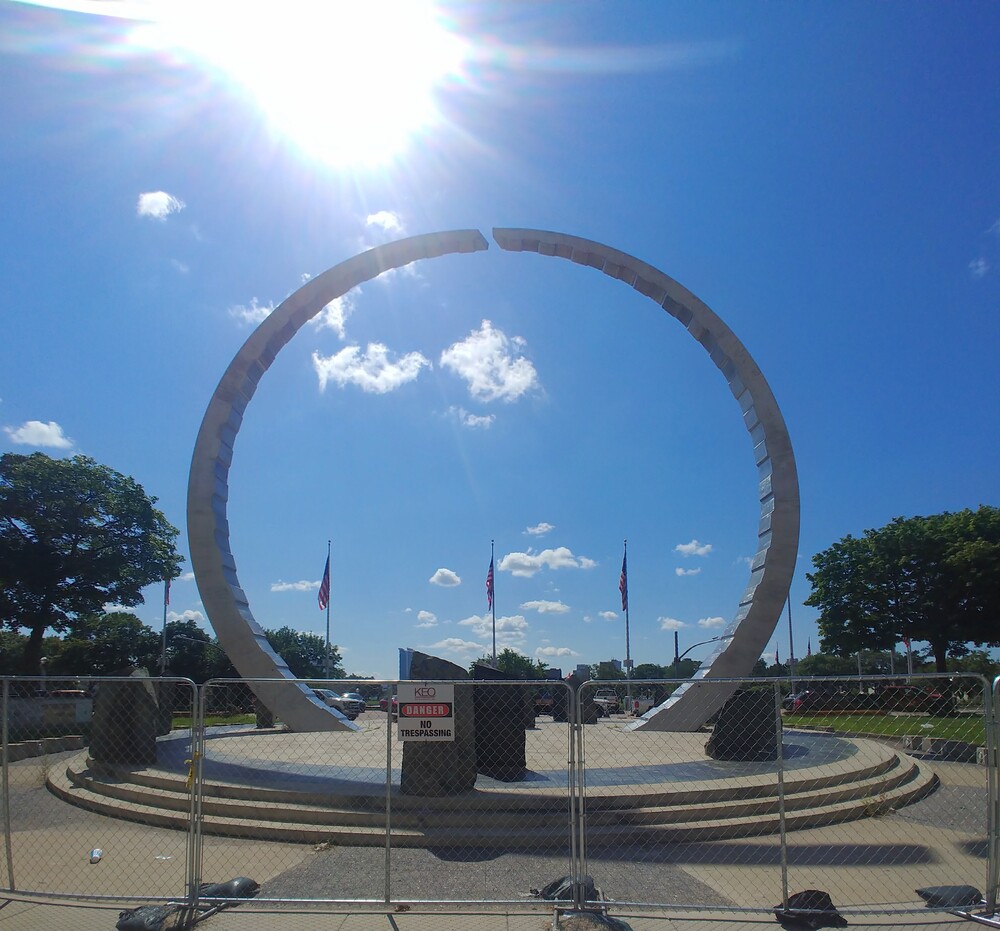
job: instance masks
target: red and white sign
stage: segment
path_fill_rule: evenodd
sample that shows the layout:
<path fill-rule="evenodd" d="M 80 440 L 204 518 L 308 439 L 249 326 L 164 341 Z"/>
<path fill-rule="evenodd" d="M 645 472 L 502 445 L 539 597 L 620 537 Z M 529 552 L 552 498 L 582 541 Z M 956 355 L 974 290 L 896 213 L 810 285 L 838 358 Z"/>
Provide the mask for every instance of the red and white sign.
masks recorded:
<path fill-rule="evenodd" d="M 397 688 L 398 704 L 398 716 L 397 735 L 399 740 L 428 742 L 455 741 L 454 694 L 454 685 L 424 682 L 400 682 Z"/>

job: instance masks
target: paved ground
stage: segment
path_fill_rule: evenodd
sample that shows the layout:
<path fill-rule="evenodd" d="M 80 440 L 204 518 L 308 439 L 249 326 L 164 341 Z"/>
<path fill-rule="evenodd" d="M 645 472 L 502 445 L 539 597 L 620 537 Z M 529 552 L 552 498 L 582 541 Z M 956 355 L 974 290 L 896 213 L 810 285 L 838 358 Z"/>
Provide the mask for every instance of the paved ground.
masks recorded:
<path fill-rule="evenodd" d="M 364 912 L 357 910 L 344 914 L 324 914 L 306 909 L 265 910 L 247 905 L 211 916 L 196 926 L 205 931 L 552 931 L 553 914 L 540 912 L 535 914 L 464 912 L 441 910 L 430 913 L 418 913 L 414 911 Z M 0 910 L 0 927 L 6 931 L 113 931 L 119 916 L 120 906 L 67 905 L 14 901 Z M 765 931 L 779 926 L 774 916 L 769 914 L 735 916 L 705 911 L 688 915 L 665 916 L 617 910 L 612 914 L 634 931 Z M 951 931 L 974 926 L 958 917 L 928 913 L 882 918 L 850 918 L 849 927 L 855 931 L 884 931 L 912 928 L 922 931 Z M 569 931 L 573 924 L 565 915 L 559 926 Z"/>
<path fill-rule="evenodd" d="M 943 788 L 925 800 L 888 816 L 796 832 L 789 838 L 788 889 L 827 889 L 855 928 L 955 928 L 962 919 L 926 911 L 875 918 L 849 913 L 853 904 L 914 902 L 915 887 L 967 883 L 983 888 L 986 869 L 985 838 L 982 834 L 986 771 L 970 764 L 934 764 Z M 551 927 L 552 911 L 526 893 L 569 871 L 563 857 L 468 848 L 459 851 L 395 850 L 391 852 L 392 899 L 412 903 L 387 913 L 374 901 L 370 909 L 343 904 L 334 915 L 305 907 L 247 904 L 207 919 L 199 927 L 221 931 L 310 931 L 314 929 L 410 931 L 539 931 Z M 169 898 L 183 889 L 187 838 L 183 833 L 95 815 L 59 801 L 44 788 L 44 772 L 57 756 L 14 763 L 10 768 L 14 881 L 17 888 L 58 889 L 72 893 Z M 610 909 L 635 931 L 714 931 L 777 926 L 770 909 L 781 897 L 781 858 L 777 837 L 642 849 L 624 847 L 590 852 L 589 869 L 601 891 L 614 900 Z M 209 837 L 205 839 L 203 877 L 211 881 L 247 874 L 261 882 L 267 897 L 382 898 L 385 894 L 385 851 L 381 848 L 331 848 Z M 114 928 L 122 905 L 68 905 L 30 901 L 13 901 L 0 909 L 0 931 L 87 931 Z M 426 914 L 418 899 L 506 900 L 524 894 L 520 905 L 484 906 L 485 914 L 465 905 Z M 673 910 L 668 914 L 628 906 L 628 901 L 700 902 L 697 911 Z M 91 865 L 86 854 L 95 845 L 104 849 L 102 862 Z M 753 907 L 757 912 L 737 915 L 716 909 Z M 8 863 L 0 859 L 0 883 L 8 885 Z"/>

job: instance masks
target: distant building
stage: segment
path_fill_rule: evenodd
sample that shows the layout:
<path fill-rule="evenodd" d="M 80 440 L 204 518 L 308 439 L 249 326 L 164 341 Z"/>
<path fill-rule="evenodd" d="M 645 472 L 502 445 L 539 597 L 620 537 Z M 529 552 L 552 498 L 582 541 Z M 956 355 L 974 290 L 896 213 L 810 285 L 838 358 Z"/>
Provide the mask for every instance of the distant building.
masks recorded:
<path fill-rule="evenodd" d="M 614 679 L 621 676 L 623 669 L 622 661 L 613 658 L 609 660 L 602 661 L 597 664 L 597 679 Z"/>

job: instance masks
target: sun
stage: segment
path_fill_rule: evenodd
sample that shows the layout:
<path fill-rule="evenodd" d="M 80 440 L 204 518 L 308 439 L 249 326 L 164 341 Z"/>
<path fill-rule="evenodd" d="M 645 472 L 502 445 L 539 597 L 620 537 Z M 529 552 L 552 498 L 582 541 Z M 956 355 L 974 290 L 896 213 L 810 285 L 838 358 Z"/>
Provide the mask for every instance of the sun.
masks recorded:
<path fill-rule="evenodd" d="M 284 0 L 278 3 L 175 3 L 166 4 L 159 26 L 250 92 L 276 128 L 310 155 L 336 165 L 378 164 L 395 156 L 414 135 L 434 126 L 439 118 L 434 99 L 435 89 L 462 66 L 462 41 L 446 29 L 434 6 L 420 0 Z"/>
<path fill-rule="evenodd" d="M 437 89 L 460 75 L 467 53 L 466 45 L 430 0 L 185 0 L 120 0 L 113 4 L 81 0 L 36 0 L 36 4 L 133 20 L 129 44 L 135 49 L 194 58 L 255 102 L 277 133 L 288 138 L 306 154 L 337 167 L 376 166 L 399 155 L 414 137 L 433 129 L 443 120 L 434 100 Z"/>

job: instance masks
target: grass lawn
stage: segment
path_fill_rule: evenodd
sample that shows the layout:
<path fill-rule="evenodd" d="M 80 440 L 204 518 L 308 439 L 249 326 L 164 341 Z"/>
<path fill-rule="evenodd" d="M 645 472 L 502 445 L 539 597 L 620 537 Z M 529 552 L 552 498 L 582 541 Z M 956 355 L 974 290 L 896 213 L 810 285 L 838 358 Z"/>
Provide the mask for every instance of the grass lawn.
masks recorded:
<path fill-rule="evenodd" d="M 981 716 L 933 717 L 918 715 L 889 715 L 866 713 L 860 714 L 839 713 L 835 714 L 813 714 L 783 715 L 783 721 L 787 727 L 820 728 L 831 728 L 835 731 L 894 737 L 915 735 L 964 741 L 981 746 L 985 745 L 984 723 Z"/>
<path fill-rule="evenodd" d="M 256 715 L 248 714 L 226 716 L 220 715 L 206 715 L 206 726 L 256 724 Z M 172 725 L 174 729 L 189 729 L 192 725 L 192 719 L 190 716 L 178 715 L 173 715 Z"/>

